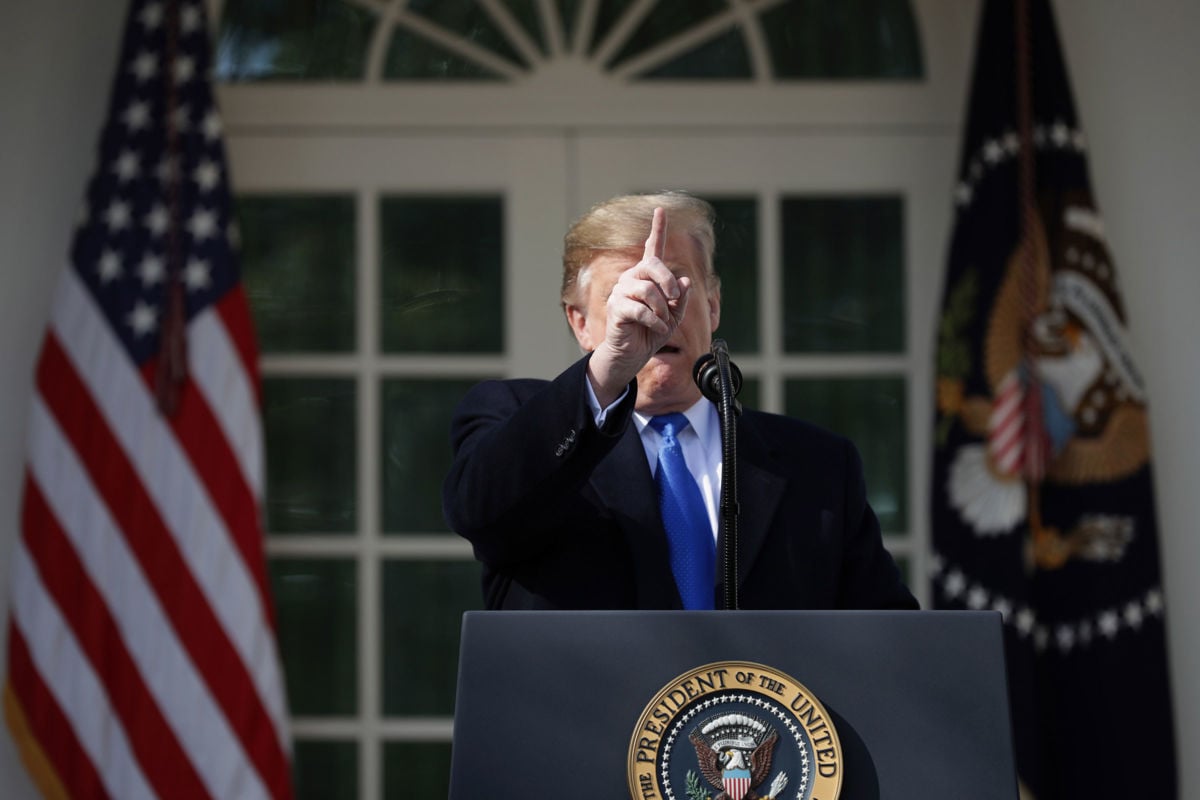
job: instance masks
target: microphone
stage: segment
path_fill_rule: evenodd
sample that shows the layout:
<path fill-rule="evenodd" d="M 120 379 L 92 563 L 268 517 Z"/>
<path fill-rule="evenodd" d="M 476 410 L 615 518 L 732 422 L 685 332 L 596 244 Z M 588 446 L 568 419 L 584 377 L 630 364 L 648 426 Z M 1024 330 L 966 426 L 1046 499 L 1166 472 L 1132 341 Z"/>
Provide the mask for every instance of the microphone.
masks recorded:
<path fill-rule="evenodd" d="M 741 404 L 735 400 L 742 387 L 742 375 L 739 368 L 730 360 L 727 343 L 722 339 L 714 339 L 711 346 L 711 352 L 703 355 L 695 362 L 693 369 L 693 379 L 705 398 L 719 406 L 722 402 L 722 393 L 720 364 L 722 360 L 728 364 L 732 394 L 731 401 L 737 414 L 741 414 Z"/>
<path fill-rule="evenodd" d="M 719 515 L 720 568 L 724 590 L 724 609 L 729 610 L 739 609 L 738 591 L 739 513 L 736 444 L 737 416 L 741 414 L 742 408 L 736 397 L 742 387 L 741 371 L 731 362 L 727 345 L 723 339 L 713 339 L 710 353 L 699 358 L 693 368 L 693 378 L 703 395 L 717 406 L 720 424 L 722 447 L 722 472 Z"/>

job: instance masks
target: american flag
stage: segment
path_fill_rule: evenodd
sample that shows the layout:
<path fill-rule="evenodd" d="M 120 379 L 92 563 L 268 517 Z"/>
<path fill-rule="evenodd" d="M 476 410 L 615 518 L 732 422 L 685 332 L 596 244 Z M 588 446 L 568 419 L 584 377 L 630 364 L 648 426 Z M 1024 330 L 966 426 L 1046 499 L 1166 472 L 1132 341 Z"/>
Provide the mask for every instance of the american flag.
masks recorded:
<path fill-rule="evenodd" d="M 58 291 L 37 368 L 28 429 L 28 463 L 21 510 L 21 535 L 13 558 L 5 713 L 25 763 L 44 795 L 89 798 L 290 798 L 290 749 L 283 683 L 266 580 L 260 521 L 263 463 L 256 347 L 239 271 L 221 128 L 209 80 L 210 45 L 202 0 L 133 0 L 97 162 Z"/>

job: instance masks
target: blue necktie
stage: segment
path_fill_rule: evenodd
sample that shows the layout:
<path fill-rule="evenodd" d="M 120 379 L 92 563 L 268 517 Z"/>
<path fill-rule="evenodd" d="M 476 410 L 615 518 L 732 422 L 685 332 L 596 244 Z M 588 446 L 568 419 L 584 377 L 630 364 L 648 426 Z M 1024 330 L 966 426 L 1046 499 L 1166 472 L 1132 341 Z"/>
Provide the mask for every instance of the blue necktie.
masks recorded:
<path fill-rule="evenodd" d="M 687 466 L 676 435 L 690 424 L 683 413 L 673 413 L 651 418 L 649 424 L 661 434 L 663 440 L 659 451 L 656 478 L 662 519 L 668 540 L 670 564 L 685 609 L 712 609 L 714 604 L 715 546 L 705 504 L 698 485 Z"/>

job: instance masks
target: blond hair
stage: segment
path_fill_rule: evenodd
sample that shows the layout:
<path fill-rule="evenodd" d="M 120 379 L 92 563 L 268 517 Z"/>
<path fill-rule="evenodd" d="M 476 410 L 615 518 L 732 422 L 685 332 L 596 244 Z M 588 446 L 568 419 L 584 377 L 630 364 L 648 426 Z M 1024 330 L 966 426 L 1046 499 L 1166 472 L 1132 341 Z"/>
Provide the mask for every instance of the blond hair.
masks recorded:
<path fill-rule="evenodd" d="M 622 195 L 597 204 L 574 222 L 564 237 L 563 268 L 561 298 L 564 307 L 577 303 L 579 290 L 587 285 L 587 264 L 603 252 L 630 251 L 640 256 L 650 232 L 654 209 L 660 207 L 666 211 L 668 232 L 683 230 L 693 237 L 704 253 L 706 285 L 711 290 L 719 289 L 719 279 L 714 272 L 713 257 L 715 247 L 714 210 L 708 202 L 684 192 L 671 191 L 651 194 Z"/>

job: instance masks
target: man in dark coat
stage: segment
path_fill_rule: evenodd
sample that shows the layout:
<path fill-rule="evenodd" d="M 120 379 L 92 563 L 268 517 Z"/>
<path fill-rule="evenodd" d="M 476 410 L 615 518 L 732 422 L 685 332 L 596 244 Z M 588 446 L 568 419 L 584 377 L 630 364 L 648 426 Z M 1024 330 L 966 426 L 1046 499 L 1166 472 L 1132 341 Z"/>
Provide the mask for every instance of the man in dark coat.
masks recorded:
<path fill-rule="evenodd" d="M 659 460 L 674 441 L 665 440 L 656 421 L 668 414 L 682 423 L 677 437 L 715 541 L 722 454 L 715 406 L 703 398 L 692 377 L 693 364 L 708 351 L 720 317 L 720 284 L 711 264 L 714 245 L 711 206 L 687 194 L 621 196 L 596 206 L 574 224 L 565 239 L 562 299 L 567 319 L 585 355 L 553 380 L 488 381 L 477 386 L 459 403 L 450 430 L 456 456 L 443 488 L 443 510 L 451 527 L 471 542 L 483 568 L 484 595 L 488 609 L 651 609 L 684 607 L 677 584 L 680 547 L 660 513 Z M 882 542 L 878 522 L 867 501 L 860 458 L 850 441 L 795 419 L 747 410 L 738 420 L 737 448 L 740 502 L 739 605 L 750 609 L 917 608 Z M 714 601 L 724 593 L 709 552 L 707 566 Z M 694 608 L 714 607 L 706 598 Z"/>

